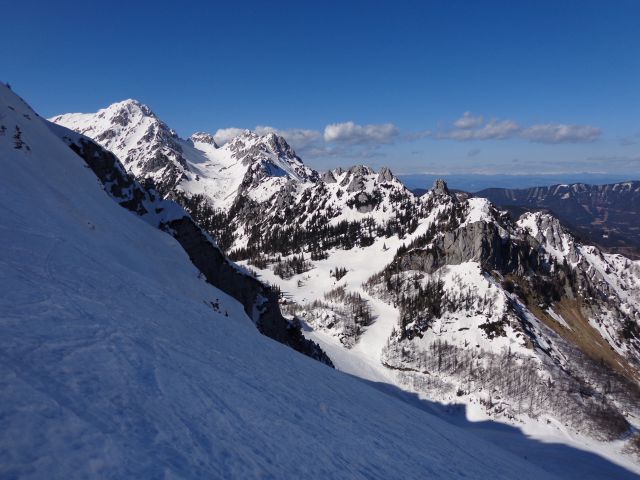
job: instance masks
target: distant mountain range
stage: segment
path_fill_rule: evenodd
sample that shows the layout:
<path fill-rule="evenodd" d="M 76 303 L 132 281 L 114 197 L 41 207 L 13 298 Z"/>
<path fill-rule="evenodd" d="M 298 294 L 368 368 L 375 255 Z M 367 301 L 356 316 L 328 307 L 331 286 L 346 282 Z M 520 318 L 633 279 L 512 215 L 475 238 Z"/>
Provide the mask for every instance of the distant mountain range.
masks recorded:
<path fill-rule="evenodd" d="M 473 196 L 486 198 L 501 207 L 508 209 L 518 217 L 523 211 L 548 210 L 585 242 L 599 245 L 611 251 L 623 253 L 632 258 L 640 258 L 640 181 L 629 181 L 603 185 L 589 185 L 581 183 L 571 184 L 562 184 L 545 187 L 536 187 L 524 189 L 510 189 L 492 188 L 475 192 Z"/>
<path fill-rule="evenodd" d="M 447 174 L 408 174 L 398 175 L 401 181 L 411 190 L 427 190 L 435 180 L 441 178 L 446 180 L 450 188 L 454 190 L 460 190 L 473 193 L 490 188 L 527 189 L 532 187 L 579 183 L 590 184 L 604 184 L 621 183 L 631 180 L 638 180 L 638 174 L 594 173 L 530 174 L 496 174 L 451 173 Z"/>

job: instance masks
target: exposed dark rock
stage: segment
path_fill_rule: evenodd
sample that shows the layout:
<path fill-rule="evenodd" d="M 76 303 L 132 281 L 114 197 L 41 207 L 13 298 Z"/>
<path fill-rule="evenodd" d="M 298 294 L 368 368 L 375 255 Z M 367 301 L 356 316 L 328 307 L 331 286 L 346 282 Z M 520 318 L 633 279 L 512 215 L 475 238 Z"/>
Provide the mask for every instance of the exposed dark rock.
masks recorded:
<path fill-rule="evenodd" d="M 450 192 L 447 185 L 445 181 L 441 179 L 438 179 L 434 182 L 432 190 L 435 195 L 450 195 Z"/>
<path fill-rule="evenodd" d="M 219 148 L 213 136 L 213 135 L 203 132 L 197 132 L 191 135 L 190 139 L 192 143 L 197 143 L 195 142 L 203 143 L 211 145 L 215 148 Z"/>
<path fill-rule="evenodd" d="M 377 181 L 378 182 L 380 183 L 392 181 L 394 178 L 394 176 L 390 169 L 386 167 L 381 167 L 378 174 Z"/>
<path fill-rule="evenodd" d="M 237 266 L 233 265 L 185 211 L 181 216 L 161 220 L 157 227 L 172 235 L 187 253 L 192 262 L 205 277 L 208 283 L 237 299 L 244 307 L 245 312 L 255 323 L 261 333 L 302 353 L 333 367 L 332 362 L 317 344 L 302 335 L 300 325 L 283 318 L 279 308 L 277 294 L 257 279 L 241 271 Z M 87 164 L 96 175 L 110 195 L 122 206 L 141 216 L 149 213 L 144 204 L 152 205 L 155 214 L 160 213 L 169 205 L 175 209 L 182 210 L 175 203 L 162 199 L 152 190 L 148 190 L 130 177 L 115 156 L 92 141 L 58 126 L 52 127 Z"/>
<path fill-rule="evenodd" d="M 326 183 L 336 183 L 337 180 L 336 179 L 334 175 L 331 171 L 327 171 L 323 173 L 321 179 Z"/>

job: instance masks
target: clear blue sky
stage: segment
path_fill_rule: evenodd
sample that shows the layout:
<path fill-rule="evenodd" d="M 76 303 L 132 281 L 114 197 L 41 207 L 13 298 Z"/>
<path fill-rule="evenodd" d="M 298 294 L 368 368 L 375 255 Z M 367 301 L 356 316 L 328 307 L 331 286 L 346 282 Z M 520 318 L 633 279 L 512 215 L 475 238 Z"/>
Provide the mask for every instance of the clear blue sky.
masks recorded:
<path fill-rule="evenodd" d="M 391 166 L 396 172 L 485 172 L 489 173 L 600 172 L 624 172 L 640 178 L 640 1 L 556 1 L 288 2 L 136 2 L 2 1 L 0 76 L 44 116 L 68 112 L 91 112 L 123 98 L 135 98 L 147 104 L 183 137 L 195 131 L 266 126 L 285 132 L 306 162 L 319 168 L 341 164 L 362 163 Z"/>

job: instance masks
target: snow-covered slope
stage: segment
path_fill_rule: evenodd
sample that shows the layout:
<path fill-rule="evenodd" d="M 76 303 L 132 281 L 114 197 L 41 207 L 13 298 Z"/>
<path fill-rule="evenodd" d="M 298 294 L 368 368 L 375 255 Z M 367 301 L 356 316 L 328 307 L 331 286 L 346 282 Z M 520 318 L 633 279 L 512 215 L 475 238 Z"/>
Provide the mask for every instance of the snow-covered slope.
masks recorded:
<path fill-rule="evenodd" d="M 456 200 L 440 182 L 422 200 L 422 215 L 412 233 L 376 236 L 372 243 L 358 244 L 348 249 L 331 248 L 322 256 L 308 252 L 305 266 L 284 276 L 279 266 L 298 255 L 249 263 L 269 282 L 280 286 L 285 293 L 283 308 L 309 325 L 308 335 L 320 343 L 339 369 L 371 380 L 394 384 L 428 399 L 453 405 L 465 403 L 469 417 L 478 420 L 489 418 L 516 425 L 533 435 L 598 451 L 623 464 L 631 460 L 620 453 L 634 447 L 629 442 L 639 424 L 637 373 L 638 351 L 637 325 L 640 306 L 640 264 L 616 255 L 603 254 L 593 247 L 581 245 L 566 232 L 553 217 L 541 214 L 525 215 L 515 224 L 484 199 Z M 569 474 L 581 479 L 590 474 L 578 468 Z"/>
<path fill-rule="evenodd" d="M 209 134 L 197 133 L 188 141 L 179 140 L 185 167 L 166 193 L 180 202 L 235 260 L 244 262 L 283 292 L 282 304 L 294 324 L 300 321 L 310 338 L 319 341 L 338 368 L 373 381 L 390 383 L 428 399 L 467 406 L 472 415 L 542 430 L 557 440 L 607 452 L 620 461 L 620 450 L 640 450 L 640 389 L 638 385 L 640 360 L 640 264 L 618 256 L 606 256 L 593 247 L 579 244 L 550 215 L 523 216 L 517 223 L 485 199 L 453 196 L 441 180 L 425 195 L 417 199 L 386 167 L 377 172 L 363 165 L 320 173 L 307 168 L 281 137 L 245 133 L 220 148 Z M 143 149 L 132 151 L 137 162 L 153 160 L 154 142 L 142 141 L 134 128 L 121 129 L 117 120 L 103 123 L 100 112 L 90 115 L 63 115 L 53 120 L 90 135 L 108 148 L 127 147 L 119 156 L 130 157 L 132 140 Z M 155 176 L 127 167 L 142 179 Z"/>
<path fill-rule="evenodd" d="M 197 132 L 187 140 L 182 139 L 153 113 L 150 108 L 134 100 L 127 100 L 113 104 L 93 114 L 72 113 L 51 118 L 53 122 L 88 136 L 119 157 L 126 168 L 139 179 L 151 179 L 164 194 L 176 190 L 190 195 L 204 195 L 214 208 L 229 209 L 238 194 L 248 190 L 252 198 L 270 197 L 288 178 L 300 181 L 315 180 L 317 173 L 305 166 L 282 137 L 272 134 L 260 136 L 248 130 L 220 148 L 212 136 L 204 132 Z"/>
<path fill-rule="evenodd" d="M 177 200 L 214 235 L 226 250 L 242 249 L 255 244 L 255 239 L 269 233 L 273 224 L 289 227 L 312 224 L 319 228 L 328 224 L 359 221 L 367 217 L 375 219 L 380 225 L 402 215 L 411 216 L 419 202 L 385 167 L 377 173 L 365 166 L 356 166 L 346 170 L 339 169 L 321 174 L 305 165 L 283 137 L 274 134 L 258 135 L 247 130 L 221 147 L 217 145 L 212 135 L 202 132 L 195 133 L 187 141 L 180 138 L 146 106 L 134 100 L 124 100 L 92 114 L 71 113 L 52 117 L 52 121 L 87 136 L 114 153 L 138 180 L 151 180 L 160 192 Z"/>
<path fill-rule="evenodd" d="M 71 151 L 30 108 L 4 86 L 0 84 L 0 185 L 0 290 L 0 476 L 8 478 L 158 478 L 471 478 L 544 478 L 545 474 L 531 465 L 358 380 L 335 371 L 258 334 L 240 303 L 205 282 L 177 241 L 114 203 L 85 162 Z"/>

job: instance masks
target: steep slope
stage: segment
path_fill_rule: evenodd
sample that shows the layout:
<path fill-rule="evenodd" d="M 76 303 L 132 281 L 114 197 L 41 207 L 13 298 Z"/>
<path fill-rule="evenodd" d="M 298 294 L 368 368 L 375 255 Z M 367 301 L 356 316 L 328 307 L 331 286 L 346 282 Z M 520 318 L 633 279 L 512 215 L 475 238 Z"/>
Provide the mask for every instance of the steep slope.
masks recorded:
<path fill-rule="evenodd" d="M 287 478 L 455 478 L 459 477 L 540 478 L 547 476 L 531 465 L 366 384 L 298 354 L 258 334 L 240 303 L 204 281 L 175 239 L 118 206 L 84 161 L 69 149 L 29 107 L 0 84 L 0 157 L 3 174 L 0 178 L 1 280 L 0 355 L 0 475 L 9 478 L 76 477 Z"/>
<path fill-rule="evenodd" d="M 640 180 L 620 183 L 603 185 L 572 184 L 524 189 L 486 189 L 475 193 L 473 196 L 487 198 L 499 206 L 507 208 L 548 209 L 563 222 L 588 242 L 595 243 L 624 254 L 640 258 L 640 191 Z"/>
<path fill-rule="evenodd" d="M 283 317 L 279 309 L 277 293 L 245 271 L 239 269 L 227 259 L 214 242 L 192 219 L 183 209 L 173 201 L 163 200 L 156 191 L 144 187 L 130 177 L 114 155 L 108 152 L 88 138 L 55 124 L 49 124 L 53 132 L 66 143 L 82 158 L 97 176 L 110 196 L 122 206 L 139 215 L 153 226 L 167 232 L 178 240 L 192 261 L 209 283 L 235 298 L 243 304 L 246 314 L 253 320 L 260 331 L 268 336 L 326 364 L 331 365 L 331 361 L 316 345 L 303 337 L 299 327 Z"/>
<path fill-rule="evenodd" d="M 305 167 L 284 141 L 247 132 L 219 149 L 207 134 L 198 134 L 191 144 L 206 156 L 209 170 L 193 181 L 182 180 L 167 195 L 177 199 L 236 261 L 244 262 L 282 293 L 281 304 L 293 323 L 303 325 L 309 337 L 319 342 L 338 368 L 374 381 L 394 384 L 430 400 L 466 405 L 472 414 L 530 428 L 540 428 L 556 439 L 596 450 L 605 450 L 620 462 L 620 451 L 639 451 L 640 399 L 639 379 L 640 353 L 640 264 L 577 242 L 551 215 L 524 216 L 516 222 L 485 199 L 452 194 L 441 180 L 420 199 L 411 193 L 386 168 L 376 172 L 363 165 L 319 174 Z M 237 168 L 219 187 L 214 181 Z M 198 190 L 198 185 L 210 185 L 209 189 Z"/>

